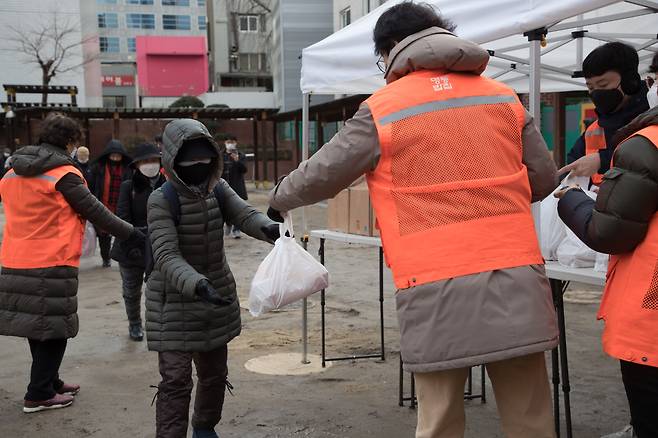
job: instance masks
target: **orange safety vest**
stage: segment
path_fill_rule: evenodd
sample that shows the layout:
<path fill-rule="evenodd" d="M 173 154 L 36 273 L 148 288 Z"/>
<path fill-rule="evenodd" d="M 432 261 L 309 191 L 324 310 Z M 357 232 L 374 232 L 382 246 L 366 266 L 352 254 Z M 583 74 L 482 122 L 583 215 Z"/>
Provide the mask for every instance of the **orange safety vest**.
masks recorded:
<path fill-rule="evenodd" d="M 6 221 L 0 255 L 0 263 L 2 267 L 18 269 L 29 269 L 62 266 L 79 267 L 84 229 L 84 222 L 55 187 L 59 180 L 68 173 L 74 173 L 84 181 L 82 173 L 73 165 L 65 165 L 47 171 L 42 174 L 31 177 L 18 176 L 12 169 L 0 181 L 0 194 L 4 207 Z"/>
<path fill-rule="evenodd" d="M 603 334 L 603 348 L 608 355 L 622 360 L 650 366 L 658 367 L 658 212 L 651 219 L 646 237 L 631 253 L 611 256 L 608 270 L 606 286 L 598 317 L 606 322 Z M 645 136 L 658 148 L 658 125 L 642 129 L 633 135 Z"/>
<path fill-rule="evenodd" d="M 584 135 L 585 145 L 585 154 L 589 155 L 597 153 L 601 150 L 607 149 L 607 144 L 605 136 L 604 129 L 599 125 L 597 120 L 592 123 L 586 130 Z M 591 176 L 592 183 L 598 186 L 603 182 L 603 175 L 598 173 Z"/>
<path fill-rule="evenodd" d="M 392 269 L 396 287 L 403 289 L 435 281 L 489 271 L 533 264 L 543 264 L 531 212 L 531 191 L 526 167 L 522 163 L 522 133 L 526 113 L 513 90 L 498 82 L 471 74 L 418 71 L 391 83 L 370 97 L 367 101 L 377 128 L 382 156 L 375 170 L 366 175 L 388 264 Z"/>

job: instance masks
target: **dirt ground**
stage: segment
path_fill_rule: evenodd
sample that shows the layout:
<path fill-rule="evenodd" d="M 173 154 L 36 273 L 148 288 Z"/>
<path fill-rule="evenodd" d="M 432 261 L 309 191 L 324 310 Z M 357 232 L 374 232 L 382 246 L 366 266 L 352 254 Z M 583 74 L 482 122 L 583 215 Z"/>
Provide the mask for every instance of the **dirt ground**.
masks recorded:
<path fill-rule="evenodd" d="M 222 438 L 309 437 L 357 437 L 400 438 L 413 436 L 416 419 L 414 409 L 398 406 L 399 340 L 390 273 L 386 273 L 385 325 L 386 345 L 386 362 L 374 359 L 338 362 L 321 373 L 293 377 L 261 375 L 245 370 L 246 360 L 272 353 L 301 352 L 301 310 L 295 308 L 254 318 L 243 310 L 243 333 L 229 345 L 230 382 L 235 386 L 234 396 L 227 395 L 222 421 L 217 429 Z M 61 378 L 83 385 L 73 406 L 66 409 L 27 415 L 22 413 L 21 404 L 29 374 L 30 355 L 25 339 L 0 337 L 0 438 L 137 437 L 154 437 L 154 408 L 151 404 L 159 378 L 156 353 L 147 351 L 145 342 L 137 343 L 128 340 L 126 319 L 121 296 L 118 266 L 105 270 L 100 268 L 100 257 L 83 261 L 80 274 L 79 306 L 80 334 L 70 342 L 61 370 Z M 575 437 L 595 437 L 621 429 L 628 421 L 628 411 L 617 362 L 602 353 L 600 345 L 601 324 L 595 321 L 596 304 L 567 303 L 566 312 L 572 386 L 572 406 Z M 328 355 L 378 351 L 377 251 L 372 248 L 329 243 L 327 247 L 327 262 L 332 285 L 327 295 Z M 227 240 L 227 255 L 237 281 L 240 298 L 245 307 L 252 273 L 269 250 L 268 246 L 249 238 Z M 466 402 L 467 437 L 501 437 L 492 389 L 487 379 L 488 403 Z M 309 351 L 314 354 L 320 354 L 320 296 L 310 298 L 309 323 Z M 311 228 L 323 228 L 326 224 L 326 208 L 320 205 L 309 209 Z M 265 209 L 265 194 L 252 192 L 252 203 Z M 311 241 L 311 251 L 317 255 L 318 241 Z M 405 372 L 405 383 L 409 386 L 409 377 Z"/>

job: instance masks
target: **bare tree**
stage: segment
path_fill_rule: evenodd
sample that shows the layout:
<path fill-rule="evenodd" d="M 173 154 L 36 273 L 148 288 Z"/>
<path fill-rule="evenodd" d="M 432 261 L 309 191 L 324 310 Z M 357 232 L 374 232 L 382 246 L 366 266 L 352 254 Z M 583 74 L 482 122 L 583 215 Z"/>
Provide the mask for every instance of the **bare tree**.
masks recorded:
<path fill-rule="evenodd" d="M 28 28 L 21 28 L 10 26 L 11 35 L 9 39 L 13 44 L 11 50 L 23 54 L 27 64 L 37 64 L 41 70 L 43 91 L 41 103 L 43 107 L 47 105 L 48 95 L 47 87 L 55 76 L 74 70 L 97 59 L 97 55 L 84 55 L 80 58 L 77 54 L 77 50 L 88 42 L 96 40 L 97 36 L 82 39 L 78 23 L 68 17 L 63 17 L 56 12 L 52 12 L 49 19 L 44 20 Z"/>

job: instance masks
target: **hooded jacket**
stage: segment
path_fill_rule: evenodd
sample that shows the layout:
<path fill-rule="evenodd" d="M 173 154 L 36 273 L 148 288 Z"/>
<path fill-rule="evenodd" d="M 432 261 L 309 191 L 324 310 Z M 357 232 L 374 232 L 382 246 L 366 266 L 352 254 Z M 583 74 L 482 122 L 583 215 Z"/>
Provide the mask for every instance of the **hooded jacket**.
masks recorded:
<path fill-rule="evenodd" d="M 465 276 L 426 284 L 398 291 L 396 299 L 401 336 L 401 352 L 405 368 L 412 372 L 426 372 L 465 367 L 502 360 L 548 350 L 558 345 L 558 331 L 550 287 L 543 266 L 532 265 Z M 333 197 L 363 175 L 375 169 L 380 159 L 380 149 L 378 135 L 368 103 L 362 105 L 355 115 L 331 141 L 284 179 L 271 193 L 270 204 L 275 210 L 286 211 Z M 414 71 L 434 70 L 480 74 L 485 70 L 489 56 L 485 50 L 440 28 L 430 28 L 402 40 L 390 53 L 386 79 L 390 83 Z M 527 167 L 533 202 L 541 200 L 550 194 L 557 185 L 556 167 L 530 114 L 526 114 L 526 120 L 522 134 L 523 162 Z M 487 141 L 483 138 L 482 147 L 487 147 Z"/>
<path fill-rule="evenodd" d="M 52 266 L 52 267 L 32 269 L 9 269 L 3 267 L 0 276 L 0 334 L 39 340 L 70 338 L 76 336 L 78 329 L 77 304 L 78 269 L 74 267 Z M 123 239 L 128 239 L 133 231 L 133 227 L 112 214 L 92 195 L 81 178 L 70 172 L 57 183 L 56 188 L 63 196 L 73 210 L 83 218 Z M 38 146 L 27 146 L 14 153 L 14 171 L 21 176 L 36 176 L 55 168 L 67 165 L 75 166 L 74 162 L 63 149 L 46 144 Z"/>
<path fill-rule="evenodd" d="M 260 229 L 273 223 L 263 214 L 247 204 L 220 178 L 223 166 L 222 151 L 203 124 L 195 120 L 183 119 L 168 123 L 163 136 L 163 166 L 179 196 L 180 204 L 180 222 L 175 226 L 168 203 L 161 189 L 155 190 L 149 198 L 147 214 L 149 234 L 152 245 L 154 260 L 154 269 L 147 282 L 146 297 L 146 330 L 149 350 L 160 351 L 207 352 L 224 346 L 241 332 L 240 310 L 235 281 L 224 254 L 223 231 L 225 220 L 240 227 L 245 233 L 259 240 L 269 241 Z M 184 142 L 196 138 L 206 138 L 217 151 L 217 159 L 213 160 L 215 167 L 206 190 L 201 194 L 183 182 L 176 173 L 174 162 Z M 197 283 L 206 278 L 222 296 L 232 300 L 232 304 L 219 306 L 201 300 L 195 293 Z M 218 184 L 219 202 L 212 190 Z"/>
<path fill-rule="evenodd" d="M 104 151 L 91 165 L 89 173 L 90 189 L 94 195 L 101 200 L 104 192 L 105 177 L 106 165 L 109 160 L 109 156 L 114 153 L 120 153 L 123 157 L 121 164 L 123 170 L 122 175 L 122 181 L 130 179 L 132 175 L 132 171 L 129 166 L 132 159 L 128 154 L 122 144 L 117 140 L 112 139 L 108 142 Z"/>

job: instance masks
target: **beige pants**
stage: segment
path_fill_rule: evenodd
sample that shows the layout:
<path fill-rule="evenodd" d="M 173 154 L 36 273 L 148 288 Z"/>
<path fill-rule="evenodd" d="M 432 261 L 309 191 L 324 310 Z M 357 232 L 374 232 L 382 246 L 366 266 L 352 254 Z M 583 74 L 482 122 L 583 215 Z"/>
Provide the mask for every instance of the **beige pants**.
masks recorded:
<path fill-rule="evenodd" d="M 503 361 L 487 364 L 486 368 L 492 384 L 505 435 L 509 438 L 555 438 L 550 387 L 543 352 L 530 355 Z M 463 438 L 465 428 L 464 389 L 468 374 L 468 368 L 415 374 L 415 379 L 418 398 L 418 422 L 416 438 Z"/>

